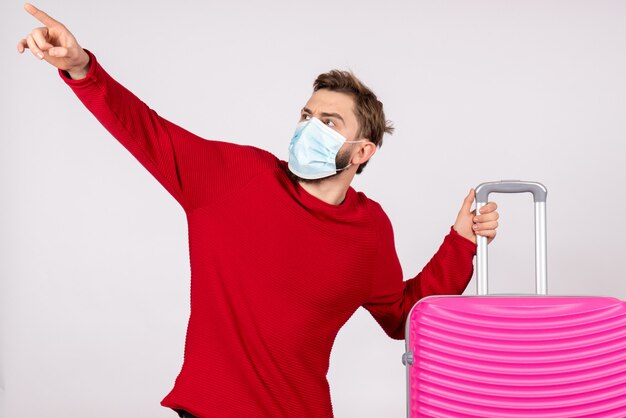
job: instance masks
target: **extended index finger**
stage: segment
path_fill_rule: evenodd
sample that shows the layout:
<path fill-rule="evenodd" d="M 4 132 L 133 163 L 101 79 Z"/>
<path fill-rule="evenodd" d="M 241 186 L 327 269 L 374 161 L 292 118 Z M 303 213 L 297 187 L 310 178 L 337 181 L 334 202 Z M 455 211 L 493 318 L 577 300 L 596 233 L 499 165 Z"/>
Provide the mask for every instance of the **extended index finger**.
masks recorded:
<path fill-rule="evenodd" d="M 29 3 L 25 3 L 24 8 L 25 10 L 37 19 L 42 23 L 48 27 L 56 25 L 60 25 L 60 23 L 41 10 Z"/>

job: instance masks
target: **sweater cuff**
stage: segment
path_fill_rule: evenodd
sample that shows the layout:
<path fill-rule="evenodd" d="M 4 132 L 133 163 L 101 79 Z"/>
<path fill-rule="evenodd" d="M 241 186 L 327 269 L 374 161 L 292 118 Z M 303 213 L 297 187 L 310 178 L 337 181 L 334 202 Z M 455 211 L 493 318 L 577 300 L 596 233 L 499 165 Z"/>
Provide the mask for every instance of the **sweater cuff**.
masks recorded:
<path fill-rule="evenodd" d="M 450 232 L 446 238 L 451 240 L 454 244 L 470 252 L 472 256 L 476 254 L 476 244 L 466 238 L 461 236 L 453 227 L 450 228 Z"/>
<path fill-rule="evenodd" d="M 89 70 L 85 78 L 77 80 L 72 79 L 67 71 L 59 69 L 58 70 L 59 75 L 67 84 L 73 88 L 83 86 L 88 84 L 92 82 L 95 76 L 96 69 L 97 65 L 97 61 L 94 54 L 90 50 L 84 49 L 88 54 L 90 58 L 89 64 L 90 66 Z"/>

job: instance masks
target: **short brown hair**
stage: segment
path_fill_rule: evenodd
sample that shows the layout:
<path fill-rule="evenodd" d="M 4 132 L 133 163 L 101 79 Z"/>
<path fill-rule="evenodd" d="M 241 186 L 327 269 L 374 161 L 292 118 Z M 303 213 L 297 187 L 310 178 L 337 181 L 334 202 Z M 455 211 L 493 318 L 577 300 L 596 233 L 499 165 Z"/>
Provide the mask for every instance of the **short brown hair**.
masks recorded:
<path fill-rule="evenodd" d="M 382 102 L 379 101 L 374 93 L 357 78 L 352 72 L 339 70 L 332 70 L 318 76 L 313 85 L 315 91 L 322 89 L 349 94 L 354 100 L 356 117 L 359 124 L 359 137 L 363 137 L 368 139 L 378 147 L 382 147 L 383 137 L 385 133 L 392 134 L 394 129 L 392 123 L 385 119 Z M 367 163 L 367 161 L 359 166 L 357 174 L 361 172 Z"/>

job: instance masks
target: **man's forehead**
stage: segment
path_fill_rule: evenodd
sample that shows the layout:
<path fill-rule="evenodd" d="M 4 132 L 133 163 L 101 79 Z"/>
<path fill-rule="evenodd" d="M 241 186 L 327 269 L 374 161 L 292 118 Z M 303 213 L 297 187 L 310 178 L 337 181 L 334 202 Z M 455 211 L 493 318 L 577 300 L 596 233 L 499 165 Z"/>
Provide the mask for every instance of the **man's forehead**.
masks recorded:
<path fill-rule="evenodd" d="M 313 94 L 304 107 L 315 113 L 320 112 L 328 112 L 339 113 L 345 116 L 346 112 L 353 114 L 354 104 L 354 99 L 349 94 L 322 89 L 321 89 L 313 93 Z"/>

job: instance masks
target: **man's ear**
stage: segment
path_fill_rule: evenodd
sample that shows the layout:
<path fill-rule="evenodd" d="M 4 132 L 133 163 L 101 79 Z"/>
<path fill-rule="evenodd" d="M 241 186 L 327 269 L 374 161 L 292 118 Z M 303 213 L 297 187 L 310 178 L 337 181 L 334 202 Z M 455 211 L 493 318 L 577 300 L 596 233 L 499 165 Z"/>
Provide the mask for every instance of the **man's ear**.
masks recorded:
<path fill-rule="evenodd" d="M 357 165 L 362 164 L 366 162 L 376 153 L 377 147 L 373 142 L 367 140 L 362 145 L 361 143 L 357 153 L 353 156 L 352 160 L 352 164 Z"/>

